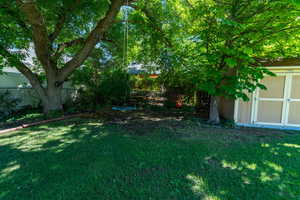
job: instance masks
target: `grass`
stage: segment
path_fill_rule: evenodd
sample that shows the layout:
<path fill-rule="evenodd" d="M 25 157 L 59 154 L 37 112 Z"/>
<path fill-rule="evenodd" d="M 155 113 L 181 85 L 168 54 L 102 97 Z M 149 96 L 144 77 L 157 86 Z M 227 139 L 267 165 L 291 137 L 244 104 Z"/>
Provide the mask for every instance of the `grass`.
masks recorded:
<path fill-rule="evenodd" d="M 1 119 L 0 122 L 5 123 L 10 123 L 18 121 L 22 121 L 26 120 L 27 121 L 32 120 L 36 120 L 43 119 L 43 113 L 42 113 L 38 110 L 29 110 L 31 111 L 26 111 L 18 113 L 15 113 L 11 115 L 9 115 Z"/>
<path fill-rule="evenodd" d="M 20 125 L 23 124 L 36 122 L 53 118 L 61 117 L 62 115 L 62 113 L 56 112 L 57 113 L 52 113 L 48 115 L 44 115 L 41 110 L 37 109 L 26 109 L 13 113 L 0 119 L 0 130 L 3 129 L 15 127 Z"/>
<path fill-rule="evenodd" d="M 273 131 L 267 131 L 263 134 L 258 134 L 255 129 L 251 135 L 251 130 L 244 131 L 229 129 L 212 129 L 199 127 L 196 122 L 188 121 L 177 122 L 180 126 L 167 128 L 159 126 L 149 130 L 142 137 L 117 125 L 104 124 L 96 120 L 78 119 L 44 125 L 6 134 L 0 135 L 0 199 L 7 200 L 15 199 L 19 200 L 48 199 L 62 200 L 71 199 L 135 199 L 139 200 L 148 199 L 178 199 L 183 200 L 194 199 L 213 200 L 238 199 L 249 200 L 258 199 L 265 200 L 300 199 L 300 135 Z"/>

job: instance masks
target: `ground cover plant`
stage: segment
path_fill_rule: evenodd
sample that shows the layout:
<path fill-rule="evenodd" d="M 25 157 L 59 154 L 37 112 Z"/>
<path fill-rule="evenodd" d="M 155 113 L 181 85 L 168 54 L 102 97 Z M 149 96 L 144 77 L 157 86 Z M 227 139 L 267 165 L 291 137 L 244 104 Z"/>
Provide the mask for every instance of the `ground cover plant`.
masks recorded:
<path fill-rule="evenodd" d="M 299 169 L 300 161 L 300 135 L 296 132 L 254 129 L 225 129 L 209 127 L 198 120 L 188 120 L 179 115 L 175 117 L 169 116 L 150 115 L 146 113 L 135 113 L 119 120 L 76 119 L 43 125 L 6 134 L 0 135 L 0 199 L 8 200 L 13 199 L 151 199 L 208 199 L 212 200 L 235 199 L 273 199 L 299 199 L 300 175 Z M 140 122 L 137 126 L 136 119 Z"/>

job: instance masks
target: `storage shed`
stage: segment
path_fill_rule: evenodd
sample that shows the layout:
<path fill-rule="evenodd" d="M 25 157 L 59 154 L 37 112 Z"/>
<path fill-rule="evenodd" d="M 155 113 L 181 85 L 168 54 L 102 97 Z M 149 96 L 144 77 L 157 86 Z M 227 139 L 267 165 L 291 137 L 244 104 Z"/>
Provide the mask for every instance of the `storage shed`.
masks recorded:
<path fill-rule="evenodd" d="M 229 100 L 222 97 L 219 109 L 221 116 L 235 121 L 237 125 L 246 126 L 278 128 L 293 128 L 300 129 L 300 59 L 290 59 L 288 60 L 283 60 L 265 64 L 268 69 L 276 74 L 276 76 L 267 76 L 260 82 L 268 88 L 266 90 L 257 89 L 254 93 L 249 94 L 250 101 L 246 102 L 242 100 Z"/>

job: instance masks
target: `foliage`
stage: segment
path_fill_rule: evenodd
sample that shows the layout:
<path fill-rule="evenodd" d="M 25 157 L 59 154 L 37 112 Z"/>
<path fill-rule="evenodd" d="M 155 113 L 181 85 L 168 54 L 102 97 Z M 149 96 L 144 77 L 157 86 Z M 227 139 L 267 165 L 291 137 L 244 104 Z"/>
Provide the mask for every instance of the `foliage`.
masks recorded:
<path fill-rule="evenodd" d="M 258 87 L 264 89 L 266 88 L 258 82 L 265 76 L 274 75 L 261 65 L 260 61 L 282 57 L 289 57 L 298 55 L 297 40 L 299 33 L 299 11 L 294 3 L 281 0 L 272 2 L 265 0 L 261 1 L 233 0 L 209 1 L 205 0 L 197 1 L 176 1 L 168 1 L 165 9 L 157 2 L 152 2 L 148 4 L 141 4 L 139 9 L 135 11 L 134 18 L 138 15 L 146 21 L 143 27 L 137 26 L 135 41 L 134 47 L 141 53 L 134 52 L 141 61 L 146 63 L 150 60 L 159 64 L 161 71 L 166 72 L 162 78 L 165 84 L 176 86 L 191 86 L 195 90 L 205 91 L 214 96 L 225 96 L 231 98 L 241 98 L 247 101 L 246 93 L 254 91 Z M 148 55 L 144 61 L 144 55 Z"/>
<path fill-rule="evenodd" d="M 15 67 L 27 78 L 32 86 L 36 91 L 43 104 L 45 113 L 55 110 L 62 110 L 61 94 L 61 90 L 64 83 L 72 74 L 76 69 L 83 65 L 94 49 L 107 49 L 111 46 L 113 36 L 107 33 L 114 24 L 119 15 L 120 8 L 126 3 L 122 0 L 98 0 L 94 1 L 84 0 L 78 0 L 74 1 L 66 0 L 24 1 L 20 0 L 16 1 L 12 1 L 0 0 L 0 62 L 1 66 Z M 123 23 L 116 23 L 115 30 L 121 33 L 120 28 Z M 107 59 L 107 56 L 101 59 Z"/>
<path fill-rule="evenodd" d="M 99 89 L 101 93 L 104 98 L 104 101 L 115 105 L 121 105 L 126 103 L 129 99 L 131 92 L 133 82 L 132 81 L 130 76 L 126 71 L 121 68 L 119 68 L 113 69 L 115 68 L 104 71 L 101 81 L 100 87 Z"/>
<path fill-rule="evenodd" d="M 198 40 L 194 50 L 191 51 L 203 58 L 202 63 L 196 63 L 203 68 L 205 73 L 201 72 L 206 79 L 198 85 L 199 89 L 207 91 L 210 94 L 216 96 L 225 96 L 233 98 L 240 98 L 247 100 L 248 98 L 244 91 L 252 92 L 258 87 L 264 89 L 266 88 L 258 82 L 266 75 L 273 75 L 261 65 L 258 58 L 264 57 L 265 60 L 273 54 L 267 54 L 266 45 L 276 41 L 279 38 L 288 37 L 290 30 L 297 29 L 298 22 L 294 22 L 297 17 L 296 11 L 290 12 L 294 5 L 281 1 L 270 3 L 266 1 L 253 2 L 249 4 L 244 1 L 220 1 L 203 6 L 204 1 L 197 4 L 195 9 L 204 14 L 204 17 L 193 16 L 194 19 L 198 19 L 198 25 L 204 28 L 194 32 L 202 41 Z M 200 53 L 195 52 L 200 50 Z"/>
<path fill-rule="evenodd" d="M 57 23 L 64 23 L 61 31 L 54 42 L 54 48 L 59 48 L 63 43 L 71 41 L 77 38 L 85 38 L 90 32 L 93 27 L 97 22 L 106 12 L 109 6 L 109 1 L 92 1 L 85 0 L 76 2 L 68 0 L 50 0 L 45 1 L 38 1 L 34 2 L 42 16 L 47 23 L 45 24 L 49 35 L 54 33 Z M 26 20 L 26 16 L 20 8 L 22 7 L 14 1 L 7 1 L 1 0 L 0 3 L 1 7 L 0 12 L 1 22 L 1 45 L 2 45 L 10 49 L 14 49 L 23 50 L 23 51 L 14 53 L 20 58 L 28 56 L 30 48 L 32 44 L 33 37 L 28 29 L 29 28 Z M 63 51 L 66 51 L 64 55 L 73 56 L 76 52 L 79 46 L 69 46 Z M 60 55 L 58 64 L 60 69 L 65 63 L 65 58 Z M 41 67 L 39 60 L 38 63 Z"/>
<path fill-rule="evenodd" d="M 17 106 L 20 102 L 20 99 L 16 98 L 13 97 L 11 93 L 8 90 L 3 93 L 0 93 L 0 119 L 5 117 L 10 114 L 16 110 Z"/>
<path fill-rule="evenodd" d="M 59 199 L 64 200 L 75 199 L 79 200 L 88 199 L 139 199 L 143 200 L 152 199 L 200 199 L 223 200 L 227 199 L 264 200 L 297 199 L 300 195 L 299 186 L 300 174 L 299 170 L 300 160 L 299 146 L 300 140 L 300 135 L 296 133 L 294 135 L 272 130 L 259 130 L 252 129 L 245 133 L 240 130 L 226 129 L 201 129 L 198 123 L 190 122 L 176 121 L 176 126 L 171 128 L 161 128 L 157 126 L 151 129 L 143 130 L 145 136 L 132 135 L 129 131 L 109 125 L 104 125 L 98 120 L 75 119 L 75 120 L 58 122 L 0 135 L 1 178 L 0 185 L 0 198 L 9 200 L 14 199 L 25 199 L 30 200 L 37 199 L 50 200 Z"/>
<path fill-rule="evenodd" d="M 225 96 L 231 98 L 240 98 L 247 100 L 246 92 L 252 92 L 257 88 L 266 88 L 258 82 L 265 76 L 272 74 L 261 65 L 262 59 L 269 60 L 277 58 L 299 57 L 299 4 L 295 1 L 278 0 L 274 1 L 266 0 L 255 1 L 241 0 L 183 0 L 165 1 L 155 0 L 147 1 L 143 0 L 129 1 L 129 5 L 125 7 L 121 0 L 75 1 L 64 0 L 46 1 L 35 1 L 31 3 L 19 1 L 26 6 L 21 6 L 14 1 L 2 1 L 0 3 L 0 18 L 4 23 L 0 23 L 0 63 L 17 67 L 34 84 L 40 96 L 46 98 L 52 95 L 42 94 L 46 91 L 53 91 L 71 76 L 75 68 L 82 66 L 86 67 L 90 62 L 99 63 L 110 60 L 119 66 L 121 62 L 140 64 L 159 67 L 162 74 L 162 82 L 168 87 L 183 87 L 189 91 L 193 90 L 204 91 L 213 96 Z M 32 49 L 36 50 L 35 67 L 27 69 L 23 62 Z M 124 21 L 128 17 L 129 40 L 124 40 Z M 51 90 L 42 90 L 43 84 L 36 84 L 45 78 Z M 94 50 L 99 52 L 99 60 L 92 60 L 88 58 Z M 104 25 L 96 30 L 97 24 Z M 124 10 L 128 10 L 128 16 L 125 16 Z M 34 71 L 33 75 L 27 71 Z"/>
<path fill-rule="evenodd" d="M 153 78 L 149 75 L 148 74 L 144 74 L 140 76 L 135 76 L 134 84 L 134 88 L 141 90 L 149 90 L 156 91 L 161 89 L 160 86 L 161 86 L 160 83 L 157 78 Z"/>
<path fill-rule="evenodd" d="M 120 105 L 125 104 L 128 100 L 130 96 L 133 85 L 133 80 L 127 72 L 121 68 L 113 68 L 115 67 L 105 69 L 102 71 L 96 70 L 93 68 L 86 67 L 78 71 L 74 74 L 73 81 L 76 87 L 80 87 L 79 92 L 78 90 L 79 96 L 77 100 L 80 107 L 90 108 L 94 108 L 102 105 L 103 104 L 107 104 Z"/>

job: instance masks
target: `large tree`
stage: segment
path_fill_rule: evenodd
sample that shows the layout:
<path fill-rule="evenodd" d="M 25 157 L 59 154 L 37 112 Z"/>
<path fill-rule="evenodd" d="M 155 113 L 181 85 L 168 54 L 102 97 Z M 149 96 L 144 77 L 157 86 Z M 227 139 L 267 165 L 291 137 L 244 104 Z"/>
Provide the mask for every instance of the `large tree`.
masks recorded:
<path fill-rule="evenodd" d="M 257 87 L 264 88 L 259 82 L 264 76 L 271 73 L 260 65 L 260 59 L 297 56 L 292 50 L 297 50 L 297 40 L 300 28 L 299 11 L 296 6 L 296 1 L 276 0 L 272 1 L 268 0 L 176 0 L 167 2 L 167 6 L 162 6 L 160 0 L 134 7 L 137 13 L 143 20 L 144 26 L 136 25 L 135 44 L 139 50 L 137 54 L 141 61 L 160 63 L 162 60 L 161 71 L 173 71 L 181 73 L 180 77 L 185 79 L 194 85 L 194 89 L 208 92 L 211 96 L 210 121 L 216 123 L 220 121 L 218 110 L 218 104 L 220 97 L 224 97 L 233 99 L 240 98 L 247 100 L 247 92 L 253 92 Z M 172 73 L 168 73 L 166 77 L 170 80 Z M 175 84 L 181 80 L 174 80 Z"/>
<path fill-rule="evenodd" d="M 83 64 L 95 47 L 102 42 L 111 41 L 105 36 L 108 31 L 116 21 L 116 17 L 123 5 L 128 3 L 132 3 L 138 0 L 64 0 L 0 0 L 0 65 L 14 67 L 20 71 L 29 81 L 32 86 L 36 91 L 42 102 L 45 113 L 56 110 L 62 110 L 62 88 L 63 84 L 77 68 Z M 34 60 L 35 66 L 31 66 L 25 62 L 28 55 L 28 51 L 33 47 L 34 51 Z"/>
<path fill-rule="evenodd" d="M 197 49 L 202 49 L 202 56 L 204 57 L 205 80 L 199 87 L 212 95 L 211 102 L 210 121 L 219 123 L 218 104 L 220 97 L 233 98 L 233 99 L 240 98 L 247 100 L 247 92 L 252 92 L 258 87 L 264 89 L 266 88 L 258 82 L 266 75 L 270 75 L 270 72 L 260 65 L 260 60 L 274 57 L 275 53 L 277 57 L 287 56 L 283 53 L 286 52 L 282 44 L 279 50 L 274 47 L 278 40 L 288 41 L 298 34 L 298 29 L 300 28 L 299 17 L 299 11 L 292 2 L 280 0 L 271 1 L 267 0 L 256 1 L 242 0 L 215 0 L 207 4 L 207 1 L 200 1 L 195 5 L 195 9 L 202 13 L 202 16 L 193 16 L 199 19 L 198 25 L 203 28 L 195 31 L 201 40 L 200 45 Z"/>

